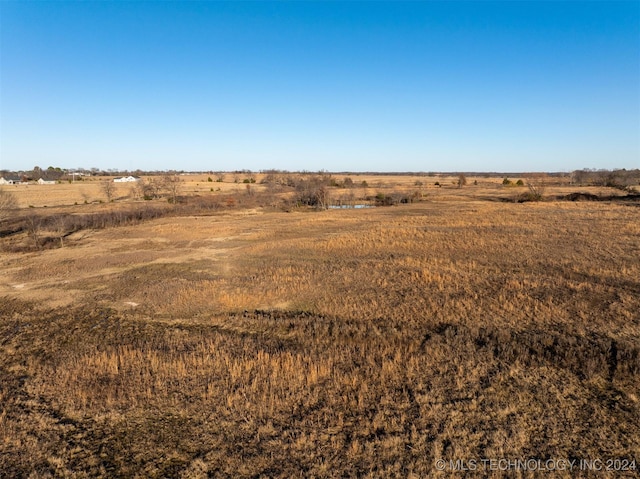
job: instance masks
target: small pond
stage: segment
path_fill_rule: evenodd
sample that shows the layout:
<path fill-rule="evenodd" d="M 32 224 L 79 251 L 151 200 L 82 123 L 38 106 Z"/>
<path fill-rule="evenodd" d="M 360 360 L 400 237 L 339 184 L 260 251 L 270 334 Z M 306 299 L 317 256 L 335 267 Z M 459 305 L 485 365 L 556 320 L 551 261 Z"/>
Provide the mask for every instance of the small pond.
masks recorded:
<path fill-rule="evenodd" d="M 352 205 L 331 205 L 327 208 L 332 209 L 354 209 L 371 208 L 375 207 L 375 205 L 367 204 L 354 204 Z"/>

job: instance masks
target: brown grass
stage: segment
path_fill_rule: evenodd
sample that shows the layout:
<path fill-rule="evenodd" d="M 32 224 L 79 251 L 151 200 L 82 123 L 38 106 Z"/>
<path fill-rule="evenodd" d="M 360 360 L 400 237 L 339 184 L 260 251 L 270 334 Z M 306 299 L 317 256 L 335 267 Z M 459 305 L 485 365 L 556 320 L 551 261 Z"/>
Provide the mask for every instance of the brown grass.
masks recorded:
<path fill-rule="evenodd" d="M 333 196 L 338 197 L 345 194 L 352 193 L 358 197 L 394 190 L 410 193 L 417 191 L 431 195 L 461 199 L 465 196 L 494 195 L 498 192 L 509 195 L 527 192 L 527 187 L 518 187 L 503 188 L 501 177 L 481 177 L 467 176 L 467 186 L 457 192 L 449 191 L 457 189 L 457 176 L 415 174 L 397 175 L 355 174 L 349 175 L 335 174 L 331 178 L 341 184 L 347 176 L 353 180 L 353 187 L 332 189 Z M 13 192 L 21 208 L 33 207 L 38 208 L 46 207 L 79 206 L 79 211 L 83 211 L 100 202 L 108 202 L 103 187 L 104 182 L 114 177 L 86 177 L 82 181 L 64 182 L 53 185 L 40 185 L 36 184 L 0 186 L 0 189 Z M 223 182 L 216 182 L 216 175 L 186 175 L 178 177 L 180 181 L 179 192 L 184 195 L 218 196 L 246 194 L 246 184 L 241 182 L 250 175 L 257 182 L 250 185 L 252 192 L 263 192 L 269 189 L 263 182 L 265 175 L 257 173 L 252 175 L 227 173 Z M 138 195 L 133 192 L 134 183 L 114 183 L 113 200 L 117 203 L 125 201 L 129 202 L 139 200 Z M 570 178 L 551 178 L 547 182 L 549 191 L 575 191 L 570 185 Z M 596 187 L 581 187 L 581 191 L 597 192 L 612 191 L 612 188 Z M 294 181 L 302 177 L 299 173 L 288 174 Z M 160 182 L 161 177 L 143 177 L 143 180 L 153 179 Z M 361 186 L 363 180 L 367 183 L 366 189 Z M 512 177 L 513 182 L 523 178 Z M 437 181 L 442 187 L 434 186 Z M 207 182 L 210 176 L 214 182 Z M 239 182 L 234 183 L 235 175 Z"/>
<path fill-rule="evenodd" d="M 0 474 L 10 477 L 447 477 L 455 473 L 435 471 L 435 459 L 458 460 L 493 458 L 640 459 L 640 282 L 638 206 L 595 202 L 499 203 L 474 198 L 471 187 L 440 189 L 425 202 L 388 208 L 303 212 L 225 210 L 208 216 L 165 217 L 123 227 L 78 232 L 68 238 L 67 246 L 38 252 L 1 253 L 0 311 Z M 553 477 L 575 477 L 577 471 L 555 471 Z M 481 471 L 480 477 L 503 477 L 505 472 Z M 581 477 L 601 477 L 604 473 L 580 471 Z M 530 473 L 512 471 L 511 477 L 534 477 Z M 615 477 L 636 477 L 631 471 Z"/>

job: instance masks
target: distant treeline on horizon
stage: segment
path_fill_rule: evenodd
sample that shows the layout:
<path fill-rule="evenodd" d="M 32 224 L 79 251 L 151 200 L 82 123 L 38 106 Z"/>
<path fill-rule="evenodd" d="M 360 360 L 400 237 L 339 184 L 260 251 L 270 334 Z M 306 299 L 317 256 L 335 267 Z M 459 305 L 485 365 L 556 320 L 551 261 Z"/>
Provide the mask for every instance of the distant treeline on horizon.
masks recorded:
<path fill-rule="evenodd" d="M 600 182 L 604 179 L 615 177 L 620 178 L 640 178 L 640 169 L 583 169 L 570 172 L 524 172 L 511 171 L 507 172 L 455 171 L 404 171 L 392 172 L 370 171 L 333 171 L 321 170 L 317 171 L 301 170 L 294 171 L 278 169 L 267 169 L 254 171 L 246 169 L 232 170 L 205 170 L 199 171 L 177 170 L 126 170 L 90 168 L 78 168 L 68 169 L 50 166 L 45 169 L 36 166 L 30 170 L 12 170 L 4 169 L 0 170 L 0 177 L 28 177 L 34 179 L 56 180 L 73 175 L 84 176 L 151 176 L 171 174 L 191 175 L 204 174 L 218 174 L 222 173 L 231 174 L 294 174 L 303 175 L 310 174 L 345 175 L 408 176 L 406 175 L 431 177 L 446 176 L 456 176 L 463 174 L 468 176 L 489 178 L 498 177 L 522 177 L 543 174 L 550 177 L 570 177 L 589 182 Z"/>

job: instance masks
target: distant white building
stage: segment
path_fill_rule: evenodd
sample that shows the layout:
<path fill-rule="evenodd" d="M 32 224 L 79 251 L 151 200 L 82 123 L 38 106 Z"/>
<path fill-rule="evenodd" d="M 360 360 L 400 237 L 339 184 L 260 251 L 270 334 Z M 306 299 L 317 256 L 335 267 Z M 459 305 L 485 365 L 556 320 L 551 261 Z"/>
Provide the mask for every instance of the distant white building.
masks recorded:
<path fill-rule="evenodd" d="M 51 181 L 45 180 L 41 178 L 36 182 L 39 184 L 43 185 L 47 184 L 48 185 L 52 184 L 56 184 L 56 181 Z"/>
<path fill-rule="evenodd" d="M 4 177 L 0 177 L 0 185 L 10 185 L 17 184 L 21 183 L 21 180 L 17 178 L 11 178 L 5 179 Z"/>
<path fill-rule="evenodd" d="M 126 176 L 128 177 L 124 177 L 116 178 L 112 181 L 120 183 L 120 182 L 124 183 L 127 182 L 135 182 L 139 181 L 139 178 L 132 176 Z"/>

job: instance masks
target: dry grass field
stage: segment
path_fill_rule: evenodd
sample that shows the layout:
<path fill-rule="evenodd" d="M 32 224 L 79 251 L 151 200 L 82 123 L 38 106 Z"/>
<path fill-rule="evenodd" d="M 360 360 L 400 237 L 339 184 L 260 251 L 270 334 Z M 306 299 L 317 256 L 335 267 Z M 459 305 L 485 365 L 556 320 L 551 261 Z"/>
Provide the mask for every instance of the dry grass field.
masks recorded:
<path fill-rule="evenodd" d="M 366 197 L 387 189 L 420 190 L 419 201 L 387 207 L 317 211 L 263 207 L 221 208 L 211 211 L 176 209 L 165 200 L 94 203 L 101 198 L 99 184 L 14 187 L 23 215 L 79 214 L 158 204 L 169 213 L 115 227 L 77 229 L 44 249 L 27 248 L 29 231 L 17 231 L 0 239 L 0 477 L 182 477 L 638 477 L 638 470 L 620 470 L 622 463 L 610 463 L 616 471 L 558 470 L 544 473 L 519 470 L 452 471 L 456 462 L 487 459 L 602 460 L 640 461 L 640 210 L 637 202 L 589 201 L 512 202 L 515 190 L 501 187 L 499 179 L 469 179 L 468 187 L 454 188 L 455 178 L 367 177 Z M 207 177 L 184 179 L 184 195 L 248 195 L 244 184 L 207 182 Z M 548 195 L 607 191 L 558 184 L 547 189 Z M 437 466 L 439 458 L 448 462 L 441 472 Z M 257 181 L 255 191 L 268 188 Z"/>

